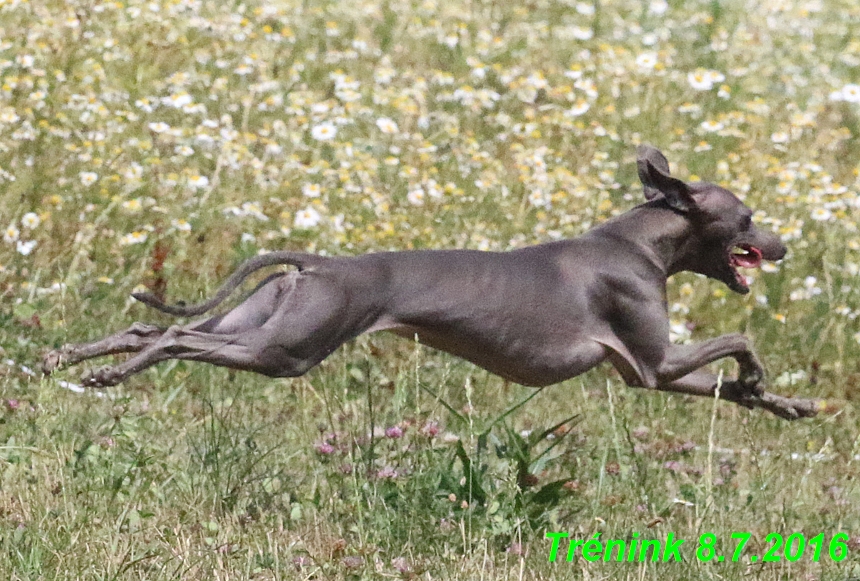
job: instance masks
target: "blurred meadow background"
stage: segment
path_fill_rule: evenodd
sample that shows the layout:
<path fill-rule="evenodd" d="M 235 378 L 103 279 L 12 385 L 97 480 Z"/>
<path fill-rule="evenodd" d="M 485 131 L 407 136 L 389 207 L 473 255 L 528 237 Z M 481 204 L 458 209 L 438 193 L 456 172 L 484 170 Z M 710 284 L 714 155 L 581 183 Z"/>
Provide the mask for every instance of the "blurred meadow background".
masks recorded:
<path fill-rule="evenodd" d="M 560 0 L 201 1 L 0 0 L 0 579 L 855 579 L 860 577 L 860 422 L 853 403 L 860 397 L 860 141 L 860 4 L 847 0 L 680 1 Z M 191 363 L 166 362 L 108 391 L 75 391 L 83 364 L 44 379 L 35 370 L 45 349 L 101 337 L 138 321 L 173 323 L 128 298 L 144 286 L 173 300 L 206 298 L 240 261 L 265 250 L 294 249 L 337 255 L 407 248 L 509 249 L 575 235 L 643 201 L 635 169 L 635 147 L 645 141 L 662 148 L 679 178 L 719 182 L 754 207 L 758 224 L 779 233 L 790 250 L 784 261 L 757 273 L 749 296 L 735 295 L 720 283 L 685 273 L 671 280 L 668 300 L 675 342 L 739 331 L 751 336 L 778 394 L 826 398 L 829 408 L 816 419 L 790 423 L 731 405 L 630 389 L 608 366 L 539 392 L 503 381 L 465 362 L 386 335 L 373 335 L 350 343 L 302 379 L 278 380 Z M 683 563 L 548 562 L 546 531 L 557 530 L 583 538 L 687 538 Z M 830 536 L 848 532 L 847 557 L 759 562 L 769 533 Z M 714 532 L 722 554 L 732 554 L 736 530 L 753 533 L 743 559 L 701 563 L 693 553 L 699 534 Z"/>

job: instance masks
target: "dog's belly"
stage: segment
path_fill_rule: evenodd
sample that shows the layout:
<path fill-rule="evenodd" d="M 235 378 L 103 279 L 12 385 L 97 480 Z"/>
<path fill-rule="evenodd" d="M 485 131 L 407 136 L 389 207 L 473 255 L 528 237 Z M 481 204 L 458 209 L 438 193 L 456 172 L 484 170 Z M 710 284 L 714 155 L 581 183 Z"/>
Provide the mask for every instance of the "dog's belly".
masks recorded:
<path fill-rule="evenodd" d="M 355 269 L 349 288 L 358 288 L 358 281 L 369 272 L 384 282 L 380 296 L 381 314 L 366 331 L 388 330 L 408 339 L 418 338 L 419 342 L 465 359 L 501 377 L 529 386 L 549 385 L 580 374 L 604 360 L 608 354 L 607 349 L 588 334 L 595 332 L 594 317 L 590 312 L 588 291 L 593 270 L 577 268 L 576 252 L 566 254 L 562 247 L 549 245 L 508 253 L 487 253 L 471 251 L 419 251 L 408 253 L 372 255 L 361 269 Z M 572 262 L 573 277 L 558 266 Z"/>
<path fill-rule="evenodd" d="M 416 337 L 420 343 L 462 358 L 505 379 L 527 386 L 540 387 L 557 383 L 578 375 L 597 365 L 609 356 L 609 350 L 600 343 L 583 337 L 564 342 L 534 341 L 527 338 L 512 338 L 504 343 L 484 337 L 458 333 L 441 333 L 436 329 L 414 326 L 393 326 L 385 329 L 413 341 Z"/>

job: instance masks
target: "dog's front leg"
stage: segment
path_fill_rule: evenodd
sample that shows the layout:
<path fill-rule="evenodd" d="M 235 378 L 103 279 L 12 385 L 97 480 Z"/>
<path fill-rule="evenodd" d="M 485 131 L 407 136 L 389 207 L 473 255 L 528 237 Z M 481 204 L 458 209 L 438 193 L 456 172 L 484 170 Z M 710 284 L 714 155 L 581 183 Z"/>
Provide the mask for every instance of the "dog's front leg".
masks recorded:
<path fill-rule="evenodd" d="M 740 334 L 730 334 L 701 342 L 687 345 L 669 345 L 665 352 L 664 357 L 657 371 L 657 380 L 659 385 L 666 385 L 696 371 L 705 365 L 726 357 L 733 357 L 738 362 L 738 377 L 735 384 L 747 393 L 760 396 L 764 391 L 760 384 L 764 378 L 764 370 L 752 350 L 748 339 Z"/>
<path fill-rule="evenodd" d="M 761 384 L 764 374 L 762 367 L 750 348 L 748 338 L 738 334 L 733 334 L 690 345 L 669 345 L 663 363 L 658 370 L 657 390 L 707 397 L 716 397 L 719 380 L 717 376 L 700 368 L 723 357 L 733 357 L 739 364 L 738 380 L 727 379 L 721 382 L 719 388 L 719 398 L 751 408 L 763 408 L 782 418 L 791 420 L 815 416 L 821 408 L 821 402 L 817 400 L 782 397 L 765 391 Z"/>
<path fill-rule="evenodd" d="M 731 380 L 720 382 L 717 376 L 709 372 L 699 370 L 677 380 L 657 386 L 658 390 L 689 395 L 708 397 L 715 397 L 751 408 L 762 408 L 784 419 L 793 420 L 801 418 L 814 417 L 822 408 L 822 401 L 810 399 L 788 398 L 764 391 L 761 395 L 753 395 L 736 381 Z M 719 382 L 719 394 L 716 393 Z"/>

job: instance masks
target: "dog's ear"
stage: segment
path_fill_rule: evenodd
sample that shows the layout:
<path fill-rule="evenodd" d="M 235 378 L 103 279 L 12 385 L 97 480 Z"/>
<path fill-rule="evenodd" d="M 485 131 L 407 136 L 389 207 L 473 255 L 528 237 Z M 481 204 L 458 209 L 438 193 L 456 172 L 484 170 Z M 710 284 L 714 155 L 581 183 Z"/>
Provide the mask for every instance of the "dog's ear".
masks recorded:
<path fill-rule="evenodd" d="M 643 144 L 637 148 L 637 165 L 639 177 L 644 187 L 644 194 L 647 200 L 652 200 L 662 194 L 671 207 L 682 212 L 686 212 L 692 209 L 695 203 L 688 187 L 684 182 L 671 176 L 668 161 L 660 151 L 652 146 Z"/>

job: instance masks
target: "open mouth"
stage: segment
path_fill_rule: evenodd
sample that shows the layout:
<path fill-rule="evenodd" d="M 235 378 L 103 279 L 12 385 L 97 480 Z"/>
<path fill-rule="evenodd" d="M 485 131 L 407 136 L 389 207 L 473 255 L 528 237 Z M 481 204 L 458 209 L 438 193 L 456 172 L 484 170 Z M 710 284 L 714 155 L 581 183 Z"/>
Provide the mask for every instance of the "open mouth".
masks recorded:
<path fill-rule="evenodd" d="M 762 252 L 758 248 L 745 244 L 739 244 L 731 249 L 729 259 L 729 264 L 732 270 L 738 285 L 746 291 L 749 287 L 746 278 L 737 269 L 738 267 L 749 268 L 757 268 L 761 266 L 762 260 Z"/>

